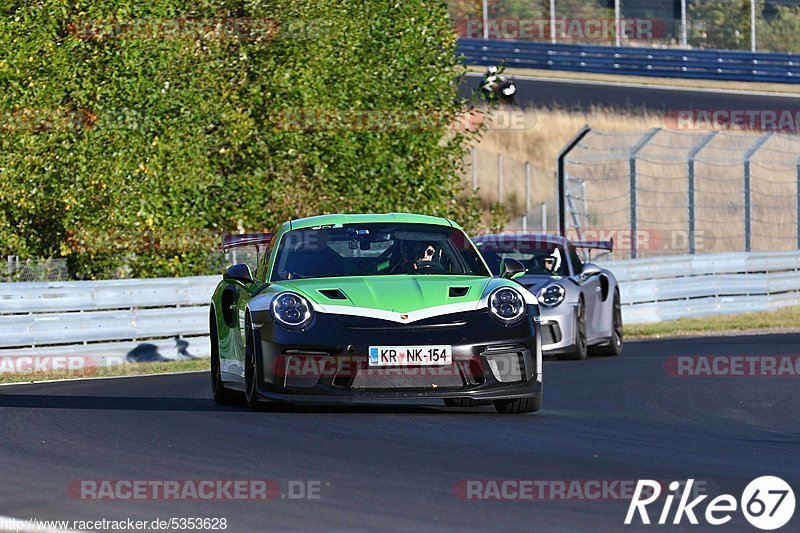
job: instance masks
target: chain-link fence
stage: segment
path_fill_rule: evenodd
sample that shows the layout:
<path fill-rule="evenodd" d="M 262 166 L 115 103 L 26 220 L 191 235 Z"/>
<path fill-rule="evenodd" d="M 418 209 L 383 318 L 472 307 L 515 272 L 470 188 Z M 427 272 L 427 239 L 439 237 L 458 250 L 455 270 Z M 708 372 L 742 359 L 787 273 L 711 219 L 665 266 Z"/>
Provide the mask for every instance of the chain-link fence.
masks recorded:
<path fill-rule="evenodd" d="M 660 47 L 703 48 L 781 52 L 800 52 L 800 0 L 681 0 L 657 2 L 646 0 L 449 0 L 451 17 L 457 34 L 462 37 L 471 38 L 535 41 L 565 44 L 583 44 Z"/>
<path fill-rule="evenodd" d="M 617 258 L 660 255 L 746 251 L 780 251 L 800 248 L 800 137 L 771 132 L 761 133 L 740 133 L 713 131 L 681 132 L 656 128 L 647 132 L 624 133 L 590 132 L 566 158 L 568 225 L 581 237 L 594 239 L 615 238 Z"/>
<path fill-rule="evenodd" d="M 475 192 L 486 208 L 501 204 L 511 220 L 508 229 L 517 229 L 546 232 L 557 230 L 557 218 L 555 190 L 555 177 L 552 171 L 528 161 L 520 161 L 503 154 L 477 147 L 471 147 L 467 164 L 469 173 L 465 178 L 465 187 Z"/>
<path fill-rule="evenodd" d="M 70 279 L 69 272 L 67 266 L 67 260 L 58 258 L 41 260 L 23 259 L 17 256 L 7 256 L 7 258 L 0 271 L 0 282 L 19 281 L 65 281 Z"/>

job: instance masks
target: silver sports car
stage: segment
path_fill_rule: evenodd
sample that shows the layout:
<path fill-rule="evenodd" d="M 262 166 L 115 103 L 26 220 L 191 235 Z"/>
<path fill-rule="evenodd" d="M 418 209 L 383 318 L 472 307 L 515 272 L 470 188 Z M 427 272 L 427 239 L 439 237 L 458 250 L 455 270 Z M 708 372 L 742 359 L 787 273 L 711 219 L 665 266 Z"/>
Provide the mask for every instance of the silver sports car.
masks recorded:
<path fill-rule="evenodd" d="M 499 275 L 503 259 L 517 259 L 524 268 L 524 272 L 513 279 L 537 296 L 540 306 L 543 352 L 564 359 L 585 359 L 587 354 L 616 355 L 621 352 L 623 343 L 623 329 L 618 285 L 613 273 L 591 262 L 583 263 L 577 248 L 612 250 L 613 244 L 609 241 L 573 242 L 563 237 L 537 234 L 498 234 L 477 237 L 473 240 L 495 275 Z"/>

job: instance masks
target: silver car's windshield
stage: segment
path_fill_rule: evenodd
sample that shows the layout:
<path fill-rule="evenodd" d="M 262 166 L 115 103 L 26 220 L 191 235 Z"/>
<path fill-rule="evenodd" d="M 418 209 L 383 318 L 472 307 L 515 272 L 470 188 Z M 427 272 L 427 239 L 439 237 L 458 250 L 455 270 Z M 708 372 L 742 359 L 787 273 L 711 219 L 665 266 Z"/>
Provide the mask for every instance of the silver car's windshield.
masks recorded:
<path fill-rule="evenodd" d="M 507 245 L 489 242 L 478 243 L 478 247 L 489 267 L 495 275 L 500 275 L 502 260 L 508 258 L 520 261 L 526 268 L 525 275 L 569 276 L 569 271 L 564 250 L 559 244 L 538 242 L 535 246 Z"/>

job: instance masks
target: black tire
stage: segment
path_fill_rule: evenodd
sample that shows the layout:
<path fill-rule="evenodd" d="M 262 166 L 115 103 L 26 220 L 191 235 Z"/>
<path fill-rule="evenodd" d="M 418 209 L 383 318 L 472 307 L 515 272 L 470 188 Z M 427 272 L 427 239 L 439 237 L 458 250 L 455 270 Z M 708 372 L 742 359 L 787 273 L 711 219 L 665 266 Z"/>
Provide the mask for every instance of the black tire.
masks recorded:
<path fill-rule="evenodd" d="M 541 397 L 539 396 L 508 400 L 495 400 L 493 403 L 498 413 L 505 414 L 522 414 L 535 412 L 539 410 L 541 405 Z"/>
<path fill-rule="evenodd" d="M 477 407 L 480 405 L 480 401 L 468 398 L 445 398 L 444 402 L 446 406 L 451 407 L 468 408 Z"/>
<path fill-rule="evenodd" d="M 258 378 L 258 372 L 255 348 L 253 344 L 253 337 L 249 315 L 247 316 L 245 328 L 245 404 L 250 408 L 256 410 L 260 409 L 259 397 L 257 388 Z"/>
<path fill-rule="evenodd" d="M 557 355 L 558 360 L 581 360 L 586 359 L 588 352 L 588 348 L 586 336 L 586 330 L 585 307 L 583 299 L 580 299 L 577 307 L 575 320 L 576 322 L 576 328 L 575 343 L 573 351 Z"/>
<path fill-rule="evenodd" d="M 212 310 L 210 321 L 211 367 L 211 384 L 213 401 L 220 405 L 236 405 L 241 404 L 242 398 L 239 392 L 226 388 L 221 378 L 221 369 L 219 349 L 218 334 L 216 324 L 216 318 Z"/>
<path fill-rule="evenodd" d="M 613 305 L 612 330 L 610 343 L 592 348 L 592 354 L 604 356 L 614 356 L 618 355 L 622 352 L 623 344 L 623 327 L 621 311 L 621 304 L 618 290 L 615 290 Z"/>

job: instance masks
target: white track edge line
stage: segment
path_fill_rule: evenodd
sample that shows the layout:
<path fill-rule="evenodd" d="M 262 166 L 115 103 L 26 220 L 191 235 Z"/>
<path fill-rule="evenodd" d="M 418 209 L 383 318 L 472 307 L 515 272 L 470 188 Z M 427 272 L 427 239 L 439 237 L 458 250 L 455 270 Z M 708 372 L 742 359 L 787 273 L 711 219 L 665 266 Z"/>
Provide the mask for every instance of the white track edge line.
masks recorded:
<path fill-rule="evenodd" d="M 775 97 L 794 99 L 800 99 L 800 94 L 763 91 L 755 91 L 693 87 L 688 87 L 664 85 L 637 83 L 578 79 L 564 78 L 542 77 L 526 75 L 509 75 L 511 78 L 529 81 L 538 81 L 585 85 L 600 85 L 627 88 L 632 88 L 662 90 L 685 92 L 696 92 L 716 94 L 724 94 L 746 96 Z M 466 76 L 478 77 L 483 75 L 475 72 L 468 72 Z"/>

